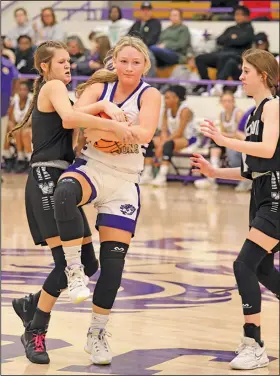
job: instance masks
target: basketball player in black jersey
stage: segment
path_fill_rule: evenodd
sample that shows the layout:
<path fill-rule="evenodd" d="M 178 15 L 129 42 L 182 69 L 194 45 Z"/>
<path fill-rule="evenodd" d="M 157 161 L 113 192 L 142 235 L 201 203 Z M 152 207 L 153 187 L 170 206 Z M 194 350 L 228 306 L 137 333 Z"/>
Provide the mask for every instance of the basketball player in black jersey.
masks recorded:
<path fill-rule="evenodd" d="M 244 52 L 243 57 L 242 73 L 240 77 L 246 94 L 253 97 L 256 107 L 249 117 L 246 126 L 246 141 L 241 141 L 224 137 L 211 121 L 204 122 L 201 126 L 202 133 L 219 145 L 241 152 L 243 157 L 241 168 L 223 169 L 214 167 L 199 154 L 194 154 L 191 164 L 205 176 L 238 180 L 247 179 L 253 179 L 250 207 L 250 229 L 246 240 L 233 266 L 235 276 L 242 302 L 245 321 L 244 327 L 244 336 L 237 352 L 237 356 L 229 363 L 232 369 L 253 369 L 267 366 L 269 362 L 261 336 L 260 327 L 261 295 L 259 281 L 279 298 L 280 290 L 280 274 L 274 266 L 274 254 L 279 251 L 280 229 L 280 148 L 279 125 L 279 98 L 274 96 L 278 82 L 279 66 L 274 56 L 267 51 L 250 49 Z"/>
<path fill-rule="evenodd" d="M 90 229 L 82 209 L 78 208 L 82 221 L 84 235 L 80 253 L 76 254 L 64 254 L 64 252 L 54 216 L 54 207 L 53 196 L 59 177 L 63 172 L 74 160 L 73 144 L 75 144 L 76 134 L 80 127 L 105 131 L 114 132 L 121 142 L 136 142 L 126 122 L 122 123 L 115 120 L 125 120 L 123 112 L 115 105 L 107 101 L 103 101 L 77 109 L 71 105 L 66 86 L 71 81 L 70 68 L 70 58 L 65 45 L 59 42 L 48 41 L 41 44 L 37 49 L 34 56 L 35 66 L 41 76 L 34 82 L 34 93 L 33 100 L 22 122 L 15 127 L 12 132 L 24 126 L 32 113 L 32 135 L 33 153 L 31 159 L 31 165 L 25 190 L 26 210 L 30 230 L 35 244 L 48 245 L 52 252 L 55 266 L 47 278 L 40 292 L 27 298 L 18 299 L 13 301 L 14 309 L 26 325 L 26 330 L 21 339 L 25 349 L 27 358 L 34 363 L 45 364 L 50 362 L 46 350 L 45 339 L 51 311 L 62 290 L 71 284 L 73 293 L 70 297 L 74 302 L 78 302 L 88 297 L 90 292 L 86 285 L 89 277 L 93 275 L 99 267 L 93 249 Z M 113 120 L 102 119 L 93 115 L 105 111 Z M 75 296 L 75 288 L 80 295 Z"/>

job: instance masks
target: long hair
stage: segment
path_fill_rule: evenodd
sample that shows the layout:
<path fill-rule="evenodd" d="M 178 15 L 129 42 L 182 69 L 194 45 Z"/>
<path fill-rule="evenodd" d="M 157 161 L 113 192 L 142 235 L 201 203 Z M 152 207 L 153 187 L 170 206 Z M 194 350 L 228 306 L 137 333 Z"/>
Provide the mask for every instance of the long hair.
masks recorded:
<path fill-rule="evenodd" d="M 116 59 L 119 52 L 125 47 L 129 46 L 134 48 L 144 55 L 145 63 L 145 68 L 143 74 L 147 74 L 151 66 L 148 50 L 146 46 L 142 40 L 136 37 L 132 36 L 126 36 L 121 38 L 113 49 L 109 50 L 104 61 L 104 68 L 97 71 L 84 83 L 81 84 L 77 87 L 76 92 L 77 97 L 79 98 L 85 89 L 95 83 L 109 83 L 117 81 L 118 77 L 116 72 L 113 67 L 113 59 Z"/>
<path fill-rule="evenodd" d="M 271 90 L 272 94 L 275 95 L 278 84 L 279 74 L 279 65 L 277 61 L 273 55 L 269 52 L 264 50 L 251 48 L 243 52 L 242 59 L 246 61 L 255 68 L 258 73 L 265 79 L 265 82 L 269 90 Z"/>
<path fill-rule="evenodd" d="M 40 76 L 34 81 L 33 88 L 33 98 L 27 111 L 22 121 L 15 126 L 8 134 L 8 138 L 11 138 L 14 132 L 20 129 L 25 126 L 29 119 L 34 108 L 35 104 L 37 101 L 40 89 L 44 82 L 44 78 L 43 73 L 41 66 L 42 62 L 50 65 L 48 67 L 50 71 L 51 65 L 51 61 L 54 55 L 54 51 L 57 49 L 63 49 L 67 50 L 67 46 L 62 42 L 50 41 L 46 41 L 39 45 L 35 52 L 34 57 L 34 65 L 35 69 L 39 72 Z"/>

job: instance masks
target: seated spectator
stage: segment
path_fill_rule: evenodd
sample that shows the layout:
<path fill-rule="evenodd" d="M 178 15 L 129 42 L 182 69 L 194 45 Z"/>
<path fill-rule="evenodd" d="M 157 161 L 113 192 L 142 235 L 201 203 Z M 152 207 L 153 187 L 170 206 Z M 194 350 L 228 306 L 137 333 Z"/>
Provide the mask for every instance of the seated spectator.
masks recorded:
<path fill-rule="evenodd" d="M 73 76 L 83 75 L 88 76 L 95 72 L 97 70 L 103 67 L 103 62 L 107 53 L 110 49 L 110 43 L 108 38 L 106 35 L 100 34 L 95 33 L 94 42 L 91 51 L 87 50 L 81 40 L 78 36 L 73 36 L 69 37 L 67 41 L 68 49 L 71 59 L 71 71 Z"/>
<path fill-rule="evenodd" d="M 221 80 L 221 73 L 226 63 L 230 58 L 235 59 L 239 64 L 241 61 L 241 56 L 244 50 L 251 48 L 254 38 L 254 31 L 250 21 L 249 20 L 250 13 L 249 9 L 243 6 L 238 6 L 236 9 L 234 14 L 236 25 L 230 27 L 225 30 L 224 33 L 217 38 L 217 43 L 221 48 L 221 49 L 211 53 L 199 55 L 196 58 L 196 63 L 201 79 L 209 80 L 208 67 L 217 68 L 217 79 Z M 198 85 L 195 90 L 198 95 L 207 90 L 207 85 Z"/>
<path fill-rule="evenodd" d="M 153 18 L 152 9 L 152 4 L 148 1 L 144 1 L 141 6 L 140 19 L 135 22 L 129 30 L 128 34 L 140 37 L 148 47 L 156 44 L 159 40 L 161 32 L 161 23 L 159 19 Z"/>
<path fill-rule="evenodd" d="M 150 142 L 146 152 L 145 165 L 143 173 L 140 180 L 141 184 L 151 184 L 155 186 L 163 186 L 166 184 L 169 165 L 171 159 L 174 151 L 178 151 L 184 148 L 189 144 L 189 140 L 194 136 L 193 117 L 193 113 L 190 109 L 185 101 L 186 99 L 186 89 L 179 85 L 177 85 L 168 87 L 164 95 L 165 103 L 165 109 L 160 133 Z M 162 162 L 158 174 L 154 180 L 153 175 L 153 169 L 154 155 L 160 160 L 162 157 Z"/>
<path fill-rule="evenodd" d="M 244 140 L 245 136 L 244 132 L 240 131 L 238 127 L 243 114 L 243 113 L 235 104 L 235 100 L 232 92 L 225 92 L 221 97 L 220 102 L 223 109 L 220 114 L 219 120 L 219 124 L 224 136 Z M 241 153 L 230 149 L 219 146 L 212 141 L 210 147 L 210 160 L 212 165 L 216 168 L 220 168 L 222 163 L 222 158 L 226 157 L 230 167 L 241 167 Z M 199 189 L 217 189 L 218 187 L 214 178 L 209 178 L 205 179 L 199 179 L 194 182 L 195 187 Z M 240 182 L 236 188 L 236 191 L 248 191 L 251 187 L 250 181 L 244 181 L 246 180 Z"/>
<path fill-rule="evenodd" d="M 14 134 L 16 146 L 16 151 L 17 159 L 11 152 L 9 143 L 6 138 L 4 147 L 3 156 L 5 163 L 4 170 L 7 172 L 11 172 L 12 170 L 17 173 L 23 172 L 27 170 L 30 160 L 32 152 L 31 143 L 31 118 L 27 125 L 19 131 Z M 8 131 L 15 127 L 19 123 L 22 121 L 27 111 L 32 100 L 32 95 L 29 91 L 28 86 L 26 82 L 20 82 L 18 92 L 14 95 L 13 99 L 8 111 L 9 120 L 8 125 Z"/>
<path fill-rule="evenodd" d="M 126 19 L 122 18 L 122 13 L 121 8 L 115 5 L 113 5 L 110 9 L 109 14 L 109 18 L 108 35 L 110 42 L 110 46 L 114 47 L 121 37 L 125 36 L 128 32 L 131 27 L 131 21 Z"/>
<path fill-rule="evenodd" d="M 66 38 L 66 34 L 61 27 L 57 22 L 55 13 L 52 7 L 46 7 L 41 10 L 41 21 L 33 23 L 33 27 L 35 34 L 35 44 L 38 45 L 45 41 L 50 40 L 65 42 Z"/>
<path fill-rule="evenodd" d="M 28 17 L 27 12 L 24 8 L 18 8 L 14 11 L 14 15 L 17 26 L 7 33 L 7 35 L 5 39 L 5 47 L 8 48 L 16 49 L 18 45 L 17 43 L 18 39 L 21 35 L 28 35 L 33 41 L 35 36 L 34 31 L 31 22 L 28 21 Z"/>
<path fill-rule="evenodd" d="M 9 60 L 10 60 L 12 64 L 15 64 L 16 58 L 14 53 L 12 49 L 6 47 L 5 40 L 6 39 L 5 36 L 1 36 L 1 43 L 2 49 L 1 47 L 2 52 L 2 56 L 3 56 Z"/>
<path fill-rule="evenodd" d="M 219 74 L 219 80 L 227 80 L 231 77 L 234 81 L 238 81 L 240 76 L 242 72 L 242 63 L 233 58 L 229 58 L 226 62 L 224 66 L 221 70 Z M 256 48 L 262 49 L 270 52 L 269 49 L 270 44 L 269 43 L 268 36 L 263 32 L 259 32 L 261 33 L 256 34 L 254 38 L 254 43 Z M 220 96 L 223 91 L 223 84 L 216 84 L 210 91 L 210 95 L 215 95 Z M 240 84 L 235 92 L 235 97 L 240 98 L 244 96 L 243 90 Z M 275 56 L 278 54 L 274 54 Z"/>
<path fill-rule="evenodd" d="M 191 44 L 191 40 L 190 33 L 188 27 L 183 24 L 183 12 L 179 9 L 172 9 L 170 12 L 170 17 L 171 25 L 162 31 L 160 37 L 159 44 L 150 46 L 150 50 L 155 56 L 158 67 L 167 66 L 171 66 L 177 64 L 185 63 L 187 51 Z"/>
<path fill-rule="evenodd" d="M 18 70 L 21 74 L 30 74 L 34 73 L 33 68 L 34 70 L 34 49 L 32 45 L 32 41 L 30 37 L 27 35 L 23 35 L 18 38 L 17 43 L 18 43 L 18 47 L 16 50 L 16 62 L 15 64 Z M 28 80 L 28 84 L 30 92 L 32 90 L 33 82 L 33 80 Z"/>

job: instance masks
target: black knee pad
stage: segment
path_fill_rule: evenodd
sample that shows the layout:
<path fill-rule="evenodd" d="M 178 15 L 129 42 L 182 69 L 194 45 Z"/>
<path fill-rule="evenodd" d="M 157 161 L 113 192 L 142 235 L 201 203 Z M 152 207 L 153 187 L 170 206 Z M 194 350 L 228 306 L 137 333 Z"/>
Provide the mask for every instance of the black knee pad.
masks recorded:
<path fill-rule="evenodd" d="M 125 262 L 125 258 L 129 245 L 121 242 L 108 241 L 101 243 L 100 254 L 100 263 L 101 271 L 100 276 L 97 282 L 93 296 L 93 304 L 101 308 L 107 309 L 111 309 L 114 303 L 117 293 L 121 283 L 122 274 Z"/>
<path fill-rule="evenodd" d="M 146 152 L 145 157 L 149 158 L 153 158 L 154 156 L 154 148 L 155 148 L 153 140 L 151 140 L 146 150 Z"/>
<path fill-rule="evenodd" d="M 56 221 L 60 236 L 62 241 L 69 241 L 75 239 L 82 238 L 84 235 L 84 223 L 82 215 L 77 205 L 81 202 L 82 198 L 82 188 L 79 182 L 74 178 L 64 177 L 58 184 L 54 194 L 54 212 Z"/>
<path fill-rule="evenodd" d="M 54 196 L 55 212 L 55 216 L 56 220 L 61 221 L 69 221 L 75 218 L 76 214 L 76 209 L 77 205 L 81 202 L 82 198 L 82 188 L 78 180 L 72 178 L 65 177 L 59 181 L 55 190 Z"/>
<path fill-rule="evenodd" d="M 249 315 L 259 313 L 261 310 L 261 294 L 257 276 L 257 269 L 261 262 L 266 257 L 267 253 L 264 249 L 255 243 L 247 239 L 246 240 L 237 258 L 233 264 L 234 273 L 238 287 L 239 293 L 242 299 L 243 311 L 244 315 Z"/>
<path fill-rule="evenodd" d="M 83 244 L 81 250 L 81 261 L 84 266 L 84 270 L 86 275 L 90 277 L 95 274 L 98 269 L 99 264 L 97 259 L 96 258 L 93 245 L 92 242 L 91 243 Z"/>
<path fill-rule="evenodd" d="M 44 291 L 45 291 L 50 295 L 54 297 L 59 297 L 61 290 L 65 289 L 67 286 L 67 278 L 65 274 L 65 268 L 67 264 L 65 259 L 64 252 L 62 246 L 60 246 L 51 249 L 55 265 L 55 267 L 51 272 L 45 281 L 43 287 Z"/>
<path fill-rule="evenodd" d="M 173 140 L 170 140 L 165 143 L 163 147 L 163 160 L 168 161 L 170 161 L 172 157 L 175 145 Z"/>

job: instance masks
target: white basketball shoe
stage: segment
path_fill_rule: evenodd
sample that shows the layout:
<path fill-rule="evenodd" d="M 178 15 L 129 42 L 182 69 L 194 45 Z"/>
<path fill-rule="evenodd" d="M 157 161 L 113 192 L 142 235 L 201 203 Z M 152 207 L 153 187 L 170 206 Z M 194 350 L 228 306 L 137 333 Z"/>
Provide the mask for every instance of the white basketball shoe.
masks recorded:
<path fill-rule="evenodd" d="M 110 337 L 112 335 L 104 330 L 106 329 L 101 329 L 89 328 L 87 335 L 87 344 L 85 345 L 84 350 L 91 355 L 90 358 L 93 364 L 106 365 L 111 364 L 112 360 L 112 352 L 108 343 L 106 336 Z"/>
<path fill-rule="evenodd" d="M 88 284 L 89 280 L 87 276 L 85 274 L 83 265 L 73 265 L 71 266 L 67 266 L 65 269 L 65 273 L 67 277 L 68 283 L 68 295 L 71 301 L 76 304 L 81 302 L 87 299 L 91 294 L 90 290 L 86 285 Z"/>

